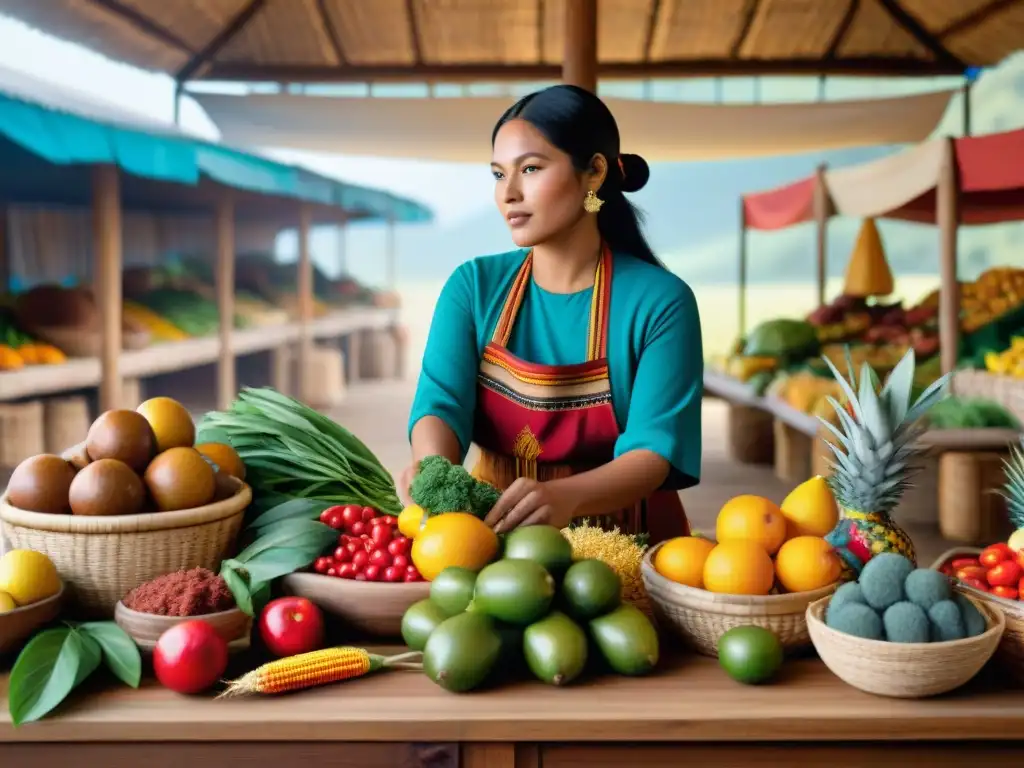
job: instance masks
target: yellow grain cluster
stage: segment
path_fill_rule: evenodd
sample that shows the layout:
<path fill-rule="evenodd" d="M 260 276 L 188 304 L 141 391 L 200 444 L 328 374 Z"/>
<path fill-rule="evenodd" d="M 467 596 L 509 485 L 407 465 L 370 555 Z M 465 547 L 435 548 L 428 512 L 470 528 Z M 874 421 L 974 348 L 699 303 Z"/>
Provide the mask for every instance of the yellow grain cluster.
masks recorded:
<path fill-rule="evenodd" d="M 561 531 L 572 546 L 574 560 L 595 559 L 603 561 L 615 571 L 622 581 L 622 599 L 627 602 L 645 604 L 648 599 L 641 575 L 641 563 L 645 550 L 630 536 L 621 532 L 617 526 L 609 531 L 584 523 L 571 528 L 566 528 Z"/>
<path fill-rule="evenodd" d="M 373 666 L 373 659 L 363 648 L 337 647 L 324 649 L 279 659 L 265 664 L 231 683 L 226 695 L 249 693 L 272 694 L 307 688 L 362 676 L 369 673 Z"/>

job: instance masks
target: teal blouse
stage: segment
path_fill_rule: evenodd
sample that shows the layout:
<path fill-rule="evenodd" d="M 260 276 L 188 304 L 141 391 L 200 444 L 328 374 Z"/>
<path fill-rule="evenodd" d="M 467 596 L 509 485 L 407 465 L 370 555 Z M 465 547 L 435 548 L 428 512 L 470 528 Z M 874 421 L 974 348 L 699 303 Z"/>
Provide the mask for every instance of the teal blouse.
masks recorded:
<path fill-rule="evenodd" d="M 674 469 L 664 487 L 682 489 L 699 482 L 701 465 L 701 404 L 703 385 L 703 350 L 698 308 L 691 288 L 673 273 L 628 255 L 615 253 L 609 319 L 608 355 L 613 405 L 621 433 L 615 447 L 615 457 L 635 449 L 648 449 L 665 458 Z M 515 251 L 477 258 L 460 265 L 445 283 L 433 315 L 409 422 L 409 432 L 423 416 L 434 415 L 455 432 L 465 457 L 472 439 L 478 370 L 483 349 L 490 340 L 508 293 L 527 251 Z M 569 294 L 548 293 L 531 279 L 507 346 L 515 356 L 535 364 L 568 365 L 585 361 L 592 288 Z"/>

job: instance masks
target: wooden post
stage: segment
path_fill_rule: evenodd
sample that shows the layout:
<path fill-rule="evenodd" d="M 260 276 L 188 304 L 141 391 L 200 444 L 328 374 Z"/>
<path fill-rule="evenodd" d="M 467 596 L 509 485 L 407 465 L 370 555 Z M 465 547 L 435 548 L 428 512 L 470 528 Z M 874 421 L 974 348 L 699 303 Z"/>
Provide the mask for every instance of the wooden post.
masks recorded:
<path fill-rule="evenodd" d="M 958 182 L 953 138 L 945 138 L 937 189 L 936 223 L 940 234 L 940 262 L 939 266 L 940 284 L 939 327 L 941 369 L 944 374 L 956 368 L 958 358 L 960 293 L 957 276 L 957 239 L 959 222 L 958 197 Z"/>
<path fill-rule="evenodd" d="M 827 242 L 828 222 L 832 211 L 825 178 L 826 167 L 823 163 L 816 170 L 816 181 L 814 205 L 816 225 L 817 275 L 817 286 L 818 306 L 824 306 L 826 302 L 827 264 Z"/>
<path fill-rule="evenodd" d="M 563 57 L 563 82 L 597 92 L 597 0 L 565 0 L 565 44 Z"/>
<path fill-rule="evenodd" d="M 118 167 L 112 165 L 96 165 L 93 171 L 93 222 L 96 300 L 100 310 L 101 324 L 99 408 L 101 412 L 121 407 L 122 384 L 119 365 L 122 345 L 122 222 Z"/>
<path fill-rule="evenodd" d="M 307 205 L 303 204 L 300 209 L 300 220 L 298 234 L 298 275 L 297 284 L 300 328 L 300 339 L 298 359 L 299 383 L 299 398 L 305 402 L 309 399 L 309 382 L 306 374 L 310 368 L 313 342 L 312 337 L 312 324 L 314 315 L 313 276 L 310 248 L 311 212 Z"/>
<path fill-rule="evenodd" d="M 737 334 L 740 339 L 745 335 L 746 327 L 746 304 L 748 245 L 748 232 L 745 213 L 745 201 L 741 196 L 740 201 L 740 221 L 738 267 L 738 329 Z"/>
<path fill-rule="evenodd" d="M 228 191 L 224 189 L 216 207 L 216 291 L 219 316 L 219 337 L 220 345 L 217 376 L 217 408 L 223 411 L 230 406 L 237 393 L 236 374 L 236 360 L 233 345 L 235 290 L 235 227 L 233 199 Z"/>

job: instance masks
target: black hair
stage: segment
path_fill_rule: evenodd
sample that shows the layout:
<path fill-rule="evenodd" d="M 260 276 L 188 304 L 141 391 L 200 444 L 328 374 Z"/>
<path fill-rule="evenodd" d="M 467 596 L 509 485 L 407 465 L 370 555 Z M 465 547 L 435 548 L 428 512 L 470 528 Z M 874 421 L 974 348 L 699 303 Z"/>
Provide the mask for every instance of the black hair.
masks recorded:
<path fill-rule="evenodd" d="M 570 156 L 577 171 L 584 172 L 591 169 L 591 162 L 595 154 L 602 153 L 608 164 L 608 174 L 597 194 L 605 203 L 596 217 L 600 234 L 612 250 L 624 252 L 658 266 L 664 266 L 654 254 L 641 229 L 642 214 L 626 199 L 624 193 L 638 191 L 648 182 L 650 171 L 647 162 L 637 154 L 620 154 L 620 137 L 617 124 L 610 110 L 598 96 L 587 90 L 573 85 L 560 84 L 529 94 L 518 101 L 501 116 L 492 132 L 492 146 L 500 128 L 511 119 L 522 119 L 535 127 L 556 147 Z"/>

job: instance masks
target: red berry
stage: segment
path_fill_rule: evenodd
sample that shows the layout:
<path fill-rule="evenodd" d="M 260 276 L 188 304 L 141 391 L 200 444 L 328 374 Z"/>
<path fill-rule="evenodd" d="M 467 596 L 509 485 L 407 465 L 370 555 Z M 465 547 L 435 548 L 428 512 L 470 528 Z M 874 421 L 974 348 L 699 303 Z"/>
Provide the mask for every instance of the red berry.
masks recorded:
<path fill-rule="evenodd" d="M 385 525 L 379 525 L 373 527 L 371 534 L 371 539 L 378 548 L 389 548 L 389 543 L 392 543 L 393 528 Z"/>
<path fill-rule="evenodd" d="M 337 570 L 337 575 L 342 578 L 350 579 L 354 578 L 357 573 L 357 569 L 353 563 L 349 562 L 350 563 L 345 563 L 339 566 Z"/>
<path fill-rule="evenodd" d="M 354 579 L 357 581 L 367 581 L 367 578 L 364 572 L 359 572 L 355 575 Z"/>
<path fill-rule="evenodd" d="M 343 509 L 342 513 L 345 526 L 350 528 L 352 524 L 362 520 L 361 508 L 354 505 L 346 505 Z"/>
<path fill-rule="evenodd" d="M 330 567 L 325 571 L 325 575 L 334 577 L 338 575 L 338 571 L 334 566 Z"/>
<path fill-rule="evenodd" d="M 370 564 L 364 569 L 364 573 L 368 581 L 378 581 L 381 574 L 381 569 L 378 565 Z"/>
<path fill-rule="evenodd" d="M 327 518 L 324 522 L 330 527 L 336 530 L 341 530 L 344 526 L 344 521 L 341 513 L 334 511 Z"/>
<path fill-rule="evenodd" d="M 392 565 L 391 557 L 386 550 L 378 549 L 370 553 L 369 558 L 369 563 L 382 568 Z"/>
<path fill-rule="evenodd" d="M 394 556 L 392 560 L 392 565 L 400 570 L 404 573 L 409 566 L 409 562 L 406 555 L 399 554 Z"/>
<path fill-rule="evenodd" d="M 372 508 L 367 506 L 363 506 L 361 510 L 361 519 L 366 522 L 368 522 L 373 519 L 376 515 L 376 511 Z"/>
<path fill-rule="evenodd" d="M 334 553 L 334 559 L 336 563 L 340 564 L 348 562 L 351 560 L 352 554 L 346 547 L 338 547 Z"/>
<path fill-rule="evenodd" d="M 403 578 L 404 570 L 395 566 L 389 566 L 383 571 L 382 580 L 386 582 L 392 583 L 400 581 Z"/>
<path fill-rule="evenodd" d="M 387 548 L 389 553 L 393 556 L 408 555 L 410 547 L 409 540 L 404 537 L 396 537 L 389 543 Z"/>
<path fill-rule="evenodd" d="M 332 565 L 332 560 L 328 557 L 318 557 L 314 565 L 314 570 L 318 573 L 324 574 Z"/>
<path fill-rule="evenodd" d="M 366 566 L 369 560 L 369 554 L 365 551 L 358 551 L 353 554 L 351 562 L 358 571 L 362 571 Z"/>
<path fill-rule="evenodd" d="M 349 530 L 351 534 L 357 536 L 361 536 L 366 533 L 366 525 L 363 521 L 358 521 L 348 526 Z"/>
<path fill-rule="evenodd" d="M 343 507 L 335 505 L 327 508 L 321 512 L 319 518 L 320 522 L 330 525 L 330 521 L 333 517 L 342 515 Z"/>
<path fill-rule="evenodd" d="M 418 572 L 412 571 L 407 571 L 403 579 L 404 582 L 415 582 L 422 581 L 422 578 Z"/>
<path fill-rule="evenodd" d="M 346 543 L 345 548 L 353 555 L 358 552 L 364 550 L 362 543 L 357 540 L 351 540 Z"/>

